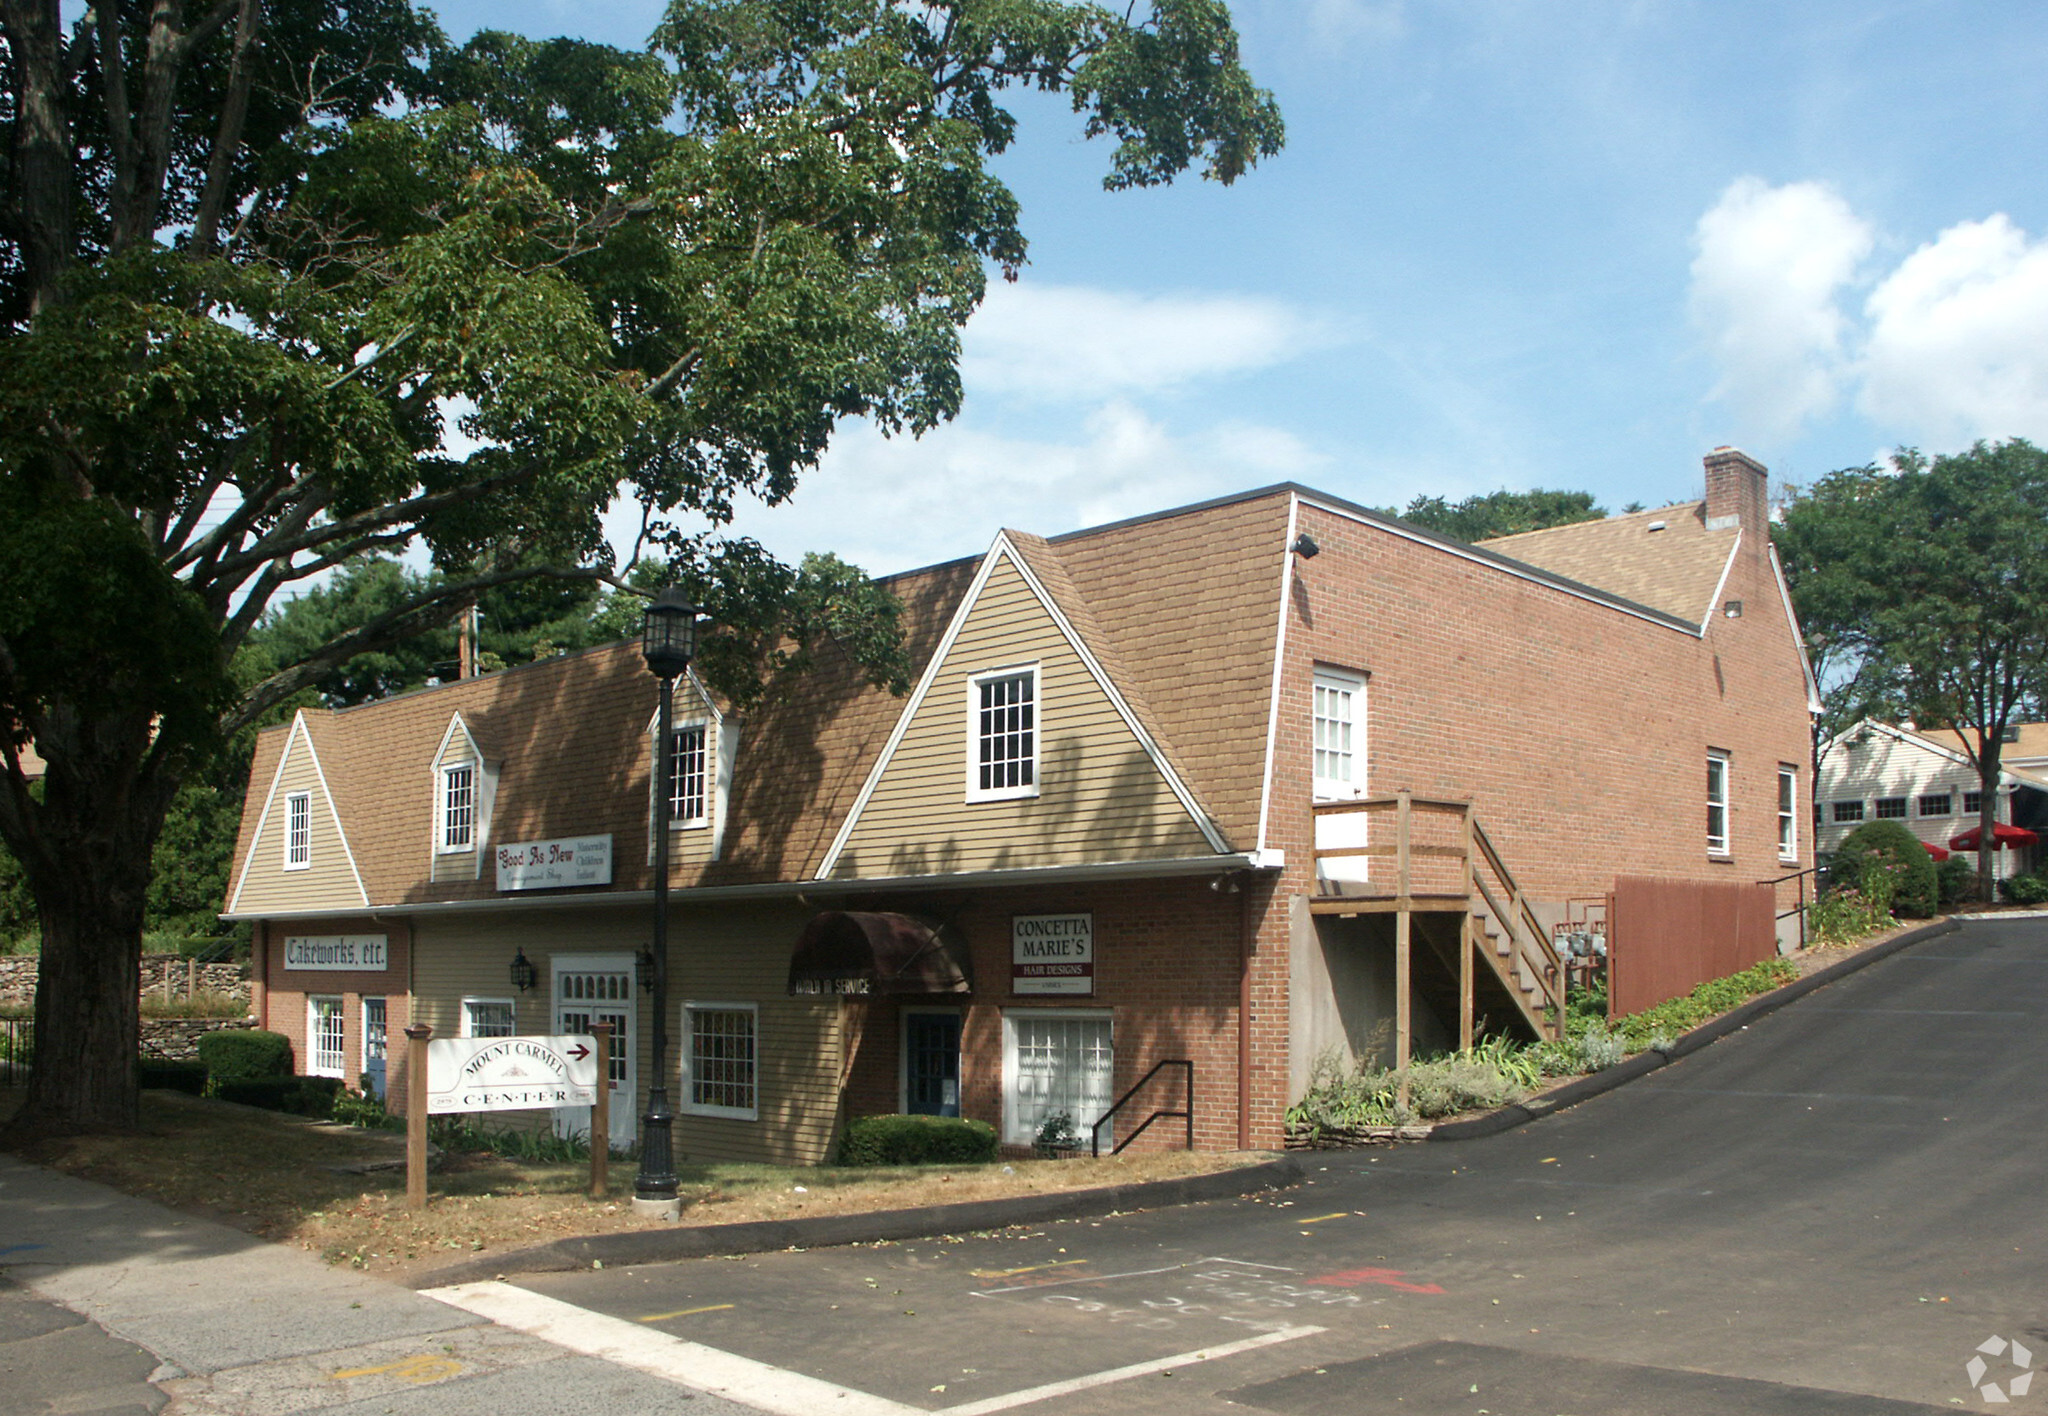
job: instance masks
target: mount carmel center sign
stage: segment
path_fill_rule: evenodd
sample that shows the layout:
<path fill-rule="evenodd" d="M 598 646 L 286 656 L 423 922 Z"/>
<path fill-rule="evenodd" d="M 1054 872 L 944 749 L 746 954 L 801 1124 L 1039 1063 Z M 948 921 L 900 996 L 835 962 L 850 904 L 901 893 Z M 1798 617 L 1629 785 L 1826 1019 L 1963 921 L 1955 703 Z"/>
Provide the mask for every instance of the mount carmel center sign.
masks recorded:
<path fill-rule="evenodd" d="M 1092 995 L 1094 981 L 1092 913 L 1013 916 L 1013 955 L 1012 992 L 1018 994 Z"/>

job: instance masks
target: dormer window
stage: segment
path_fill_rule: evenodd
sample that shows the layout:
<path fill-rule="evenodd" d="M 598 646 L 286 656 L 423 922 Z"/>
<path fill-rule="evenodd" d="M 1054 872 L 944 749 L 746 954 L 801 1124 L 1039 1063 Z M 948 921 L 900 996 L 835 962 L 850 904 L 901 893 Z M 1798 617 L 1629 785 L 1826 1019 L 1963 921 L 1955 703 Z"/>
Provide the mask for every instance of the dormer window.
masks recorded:
<path fill-rule="evenodd" d="M 1038 796 L 1037 761 L 1037 710 L 1039 694 L 1037 666 L 996 670 L 971 677 L 968 692 L 968 801 L 982 801 Z"/>
<path fill-rule="evenodd" d="M 701 826 L 708 822 L 708 733 L 706 724 L 696 723 L 674 729 L 671 746 L 670 773 L 670 823 L 672 827 Z"/>
<path fill-rule="evenodd" d="M 444 766 L 442 773 L 442 827 L 440 849 L 445 852 L 465 852 L 475 848 L 476 800 L 475 766 L 471 762 Z"/>
<path fill-rule="evenodd" d="M 288 870 L 307 869 L 310 864 L 310 792 L 293 792 L 286 796 L 286 829 L 283 867 Z"/>

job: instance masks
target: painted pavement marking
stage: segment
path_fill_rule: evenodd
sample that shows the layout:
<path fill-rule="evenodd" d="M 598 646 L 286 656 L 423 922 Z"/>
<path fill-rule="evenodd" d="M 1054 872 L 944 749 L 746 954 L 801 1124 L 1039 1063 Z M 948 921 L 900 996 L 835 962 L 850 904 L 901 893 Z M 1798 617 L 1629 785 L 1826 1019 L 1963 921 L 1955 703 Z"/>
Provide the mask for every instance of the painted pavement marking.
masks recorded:
<path fill-rule="evenodd" d="M 331 1379 L 341 1381 L 376 1375 L 388 1375 L 415 1385 L 431 1384 L 460 1374 L 464 1369 L 464 1363 L 449 1357 L 422 1354 L 381 1365 L 342 1370 L 331 1373 Z"/>
<path fill-rule="evenodd" d="M 654 1323 L 707 1312 L 730 1310 L 736 1305 L 730 1303 L 719 1303 L 642 1316 L 634 1320 L 641 1323 Z"/>

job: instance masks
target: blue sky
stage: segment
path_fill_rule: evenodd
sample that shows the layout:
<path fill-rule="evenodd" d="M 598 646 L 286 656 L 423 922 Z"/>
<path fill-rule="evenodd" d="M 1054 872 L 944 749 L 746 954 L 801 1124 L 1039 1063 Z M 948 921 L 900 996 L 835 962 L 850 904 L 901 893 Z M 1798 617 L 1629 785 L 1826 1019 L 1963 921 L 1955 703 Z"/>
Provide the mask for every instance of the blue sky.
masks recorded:
<path fill-rule="evenodd" d="M 998 168 L 1022 199 L 1032 259 L 1017 286 L 999 285 L 966 333 L 966 409 L 956 423 L 914 444 L 850 425 L 789 506 L 748 511 L 738 527 L 785 557 L 829 549 L 879 574 L 982 550 L 1002 525 L 1048 534 L 1291 478 L 1373 506 L 1531 486 L 1589 489 L 1609 509 L 1697 497 L 1705 451 L 1733 442 L 1794 483 L 1875 459 L 1902 443 L 1939 451 L 2015 434 L 2048 441 L 2048 5 L 1848 2 L 1236 0 L 1246 65 L 1277 96 L 1290 130 L 1286 151 L 1230 188 L 1190 179 L 1165 192 L 1102 193 L 1107 148 L 1084 142 L 1062 103 L 1025 99 L 1023 137 Z M 491 25 L 638 45 L 660 7 L 529 2 L 437 6 L 451 35 Z"/>

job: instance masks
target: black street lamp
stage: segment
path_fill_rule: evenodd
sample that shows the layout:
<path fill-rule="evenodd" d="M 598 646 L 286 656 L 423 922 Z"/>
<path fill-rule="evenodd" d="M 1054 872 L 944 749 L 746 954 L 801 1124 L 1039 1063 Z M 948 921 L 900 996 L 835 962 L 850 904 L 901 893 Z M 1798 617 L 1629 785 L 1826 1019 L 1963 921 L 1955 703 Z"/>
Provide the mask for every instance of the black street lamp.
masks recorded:
<path fill-rule="evenodd" d="M 671 703 L 674 680 L 686 670 L 696 649 L 700 611 L 673 586 L 659 592 L 645 612 L 643 624 L 643 659 L 660 681 L 654 779 L 654 913 L 651 954 L 645 982 L 652 999 L 652 1079 L 642 1120 L 642 1147 L 633 1200 L 634 1208 L 673 1218 L 678 1214 L 677 1184 L 672 1145 L 673 1117 L 667 1087 L 668 1046 L 667 945 L 669 878 L 669 830 L 673 795 Z"/>

